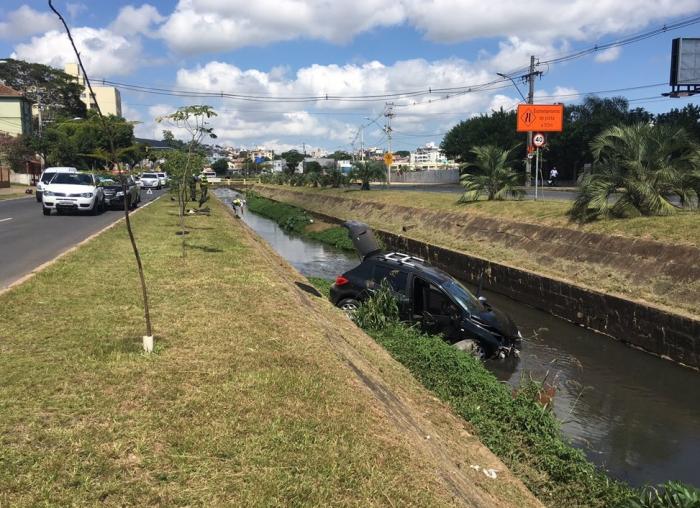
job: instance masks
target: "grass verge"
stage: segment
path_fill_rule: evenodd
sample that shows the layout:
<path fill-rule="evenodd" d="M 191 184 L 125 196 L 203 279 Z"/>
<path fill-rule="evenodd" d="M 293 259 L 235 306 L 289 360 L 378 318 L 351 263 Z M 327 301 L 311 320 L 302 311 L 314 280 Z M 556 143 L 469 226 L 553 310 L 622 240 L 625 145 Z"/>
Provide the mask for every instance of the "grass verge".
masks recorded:
<path fill-rule="evenodd" d="M 188 217 L 187 257 L 181 259 L 176 207 L 169 201 L 160 199 L 132 218 L 149 283 L 157 353 L 146 356 L 141 353 L 142 322 L 138 282 L 123 224 L 111 229 L 0 298 L 0 460 L 0 506 L 73 505 L 224 505 L 257 506 L 322 505 L 363 506 L 383 504 L 434 506 L 450 504 L 451 498 L 428 465 L 417 458 L 402 433 L 386 423 L 386 416 L 343 361 L 328 346 L 328 334 L 308 312 L 300 312 L 298 292 L 263 255 L 241 225 L 229 219 L 220 203 L 212 202 L 212 216 Z"/>

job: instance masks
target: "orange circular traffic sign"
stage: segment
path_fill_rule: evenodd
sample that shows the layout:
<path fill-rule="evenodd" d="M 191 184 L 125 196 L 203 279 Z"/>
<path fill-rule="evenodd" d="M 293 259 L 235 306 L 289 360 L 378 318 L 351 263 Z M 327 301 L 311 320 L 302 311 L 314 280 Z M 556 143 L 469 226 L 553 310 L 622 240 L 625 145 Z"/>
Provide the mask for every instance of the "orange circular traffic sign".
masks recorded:
<path fill-rule="evenodd" d="M 384 154 L 384 159 L 385 165 L 390 166 L 393 164 L 393 154 L 389 152 L 388 152 Z"/>

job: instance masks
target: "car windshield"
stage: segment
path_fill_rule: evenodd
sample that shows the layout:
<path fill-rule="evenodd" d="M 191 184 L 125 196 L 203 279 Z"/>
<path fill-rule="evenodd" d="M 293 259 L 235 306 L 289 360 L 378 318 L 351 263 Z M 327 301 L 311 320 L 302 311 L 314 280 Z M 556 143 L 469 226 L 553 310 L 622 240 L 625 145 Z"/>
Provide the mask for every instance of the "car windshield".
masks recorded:
<path fill-rule="evenodd" d="M 157 175 L 156 175 L 152 173 L 146 173 L 142 175 L 141 178 L 157 178 Z"/>
<path fill-rule="evenodd" d="M 448 292 L 451 296 L 471 314 L 475 314 L 485 311 L 484 307 L 481 303 L 472 293 L 456 280 L 450 280 L 442 286 L 444 290 Z"/>
<path fill-rule="evenodd" d="M 82 185 L 94 185 L 92 175 L 87 174 L 65 173 L 59 173 L 51 180 L 51 184 L 59 184 Z"/>

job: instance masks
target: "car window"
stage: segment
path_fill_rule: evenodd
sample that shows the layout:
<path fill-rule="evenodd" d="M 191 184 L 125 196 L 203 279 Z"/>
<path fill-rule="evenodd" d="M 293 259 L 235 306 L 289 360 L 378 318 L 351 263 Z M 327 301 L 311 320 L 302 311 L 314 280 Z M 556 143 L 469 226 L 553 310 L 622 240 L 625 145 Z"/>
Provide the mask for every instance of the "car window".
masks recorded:
<path fill-rule="evenodd" d="M 53 184 L 59 184 L 82 185 L 94 185 L 94 181 L 92 175 L 87 174 L 71 173 L 57 173 L 51 182 Z"/>
<path fill-rule="evenodd" d="M 374 266 L 373 279 L 374 281 L 379 284 L 384 280 L 388 282 L 394 291 L 404 293 L 406 288 L 408 274 L 404 271 L 389 266 L 378 264 Z"/>
<path fill-rule="evenodd" d="M 48 173 L 44 173 L 41 178 L 42 183 L 47 183 L 58 173 L 52 172 Z"/>
<path fill-rule="evenodd" d="M 425 309 L 433 315 L 450 315 L 456 308 L 454 304 L 441 289 L 434 285 L 430 284 L 427 291 L 425 306 Z"/>
<path fill-rule="evenodd" d="M 481 303 L 472 293 L 456 280 L 451 280 L 446 283 L 443 286 L 448 293 L 461 305 L 472 314 L 483 312 L 485 309 Z"/>
<path fill-rule="evenodd" d="M 151 173 L 146 173 L 142 175 L 142 178 L 157 178 L 157 176 L 155 174 Z"/>

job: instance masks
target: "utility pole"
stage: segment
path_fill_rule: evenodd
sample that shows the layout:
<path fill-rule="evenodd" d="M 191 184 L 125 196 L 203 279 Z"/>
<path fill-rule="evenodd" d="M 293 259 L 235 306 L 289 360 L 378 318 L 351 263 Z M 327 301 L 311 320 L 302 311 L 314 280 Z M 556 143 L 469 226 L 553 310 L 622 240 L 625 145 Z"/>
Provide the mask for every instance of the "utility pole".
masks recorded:
<path fill-rule="evenodd" d="M 392 132 L 391 121 L 394 115 L 393 110 L 394 102 L 387 102 L 385 111 L 384 115 L 387 119 L 387 124 L 385 130 L 388 140 L 388 153 L 393 156 L 392 147 Z M 387 185 L 391 185 L 391 164 L 387 164 Z"/>
<path fill-rule="evenodd" d="M 528 104 L 533 104 L 534 100 L 534 77 L 542 73 L 535 71 L 535 56 L 531 54 L 529 73 L 525 76 L 529 84 L 529 89 L 527 101 Z M 528 188 L 531 184 L 531 170 L 532 172 L 531 164 L 530 151 L 532 144 L 533 132 L 528 130 L 527 137 L 527 148 L 526 171 L 526 180 L 525 184 Z"/>

